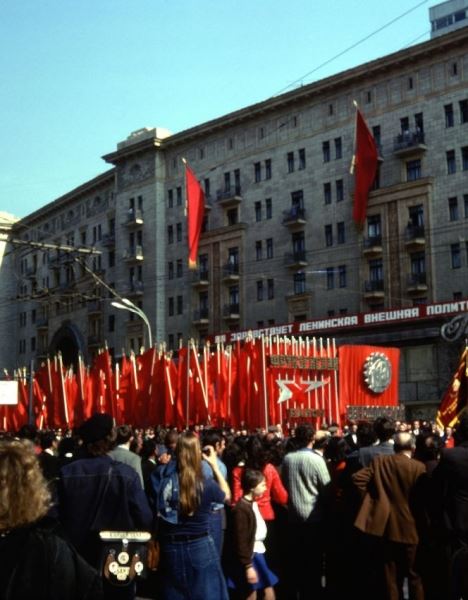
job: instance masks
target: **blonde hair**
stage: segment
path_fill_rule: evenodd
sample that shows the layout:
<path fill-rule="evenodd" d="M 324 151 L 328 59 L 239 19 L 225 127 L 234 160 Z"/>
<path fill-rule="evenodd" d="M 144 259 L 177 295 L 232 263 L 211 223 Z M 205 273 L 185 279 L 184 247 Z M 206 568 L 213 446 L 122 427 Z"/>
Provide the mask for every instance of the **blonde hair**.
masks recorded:
<path fill-rule="evenodd" d="M 0 530 L 8 530 L 32 523 L 45 515 L 50 506 L 51 496 L 30 442 L 13 440 L 0 440 Z"/>
<path fill-rule="evenodd" d="M 203 479 L 201 463 L 201 453 L 200 444 L 197 436 L 192 433 L 186 433 L 179 436 L 176 447 L 176 455 L 178 467 L 179 483 L 179 493 L 180 511 L 183 516 L 190 516 L 196 511 L 200 503 L 201 492 L 203 484 Z"/>

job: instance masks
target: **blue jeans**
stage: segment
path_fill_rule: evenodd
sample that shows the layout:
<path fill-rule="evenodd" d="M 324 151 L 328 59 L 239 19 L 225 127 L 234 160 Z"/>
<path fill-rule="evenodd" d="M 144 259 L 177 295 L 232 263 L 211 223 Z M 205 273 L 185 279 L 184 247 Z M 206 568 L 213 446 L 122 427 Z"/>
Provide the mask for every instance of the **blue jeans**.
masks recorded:
<path fill-rule="evenodd" d="M 193 540 L 180 542 L 167 542 L 161 541 L 161 562 L 160 567 L 162 600 L 228 600 L 228 593 L 218 554 L 211 536 L 207 536 Z"/>

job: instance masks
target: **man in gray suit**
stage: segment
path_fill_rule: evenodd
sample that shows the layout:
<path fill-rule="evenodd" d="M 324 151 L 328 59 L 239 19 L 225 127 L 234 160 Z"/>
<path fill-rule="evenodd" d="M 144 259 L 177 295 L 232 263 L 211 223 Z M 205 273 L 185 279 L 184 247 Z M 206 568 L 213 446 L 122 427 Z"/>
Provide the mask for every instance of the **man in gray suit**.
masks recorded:
<path fill-rule="evenodd" d="M 363 447 L 359 449 L 359 461 L 362 466 L 365 467 L 369 466 L 373 458 L 381 454 L 390 455 L 394 454 L 393 436 L 395 433 L 395 425 L 393 420 L 384 416 L 376 419 L 374 423 L 374 431 L 378 439 L 378 443 L 371 446 Z"/>
<path fill-rule="evenodd" d="M 130 444 L 133 439 L 133 432 L 130 426 L 126 425 L 121 425 L 117 429 L 116 447 L 108 453 L 113 459 L 128 465 L 135 469 L 139 476 L 143 488 L 144 485 L 141 463 L 141 458 L 136 454 L 130 451 Z"/>

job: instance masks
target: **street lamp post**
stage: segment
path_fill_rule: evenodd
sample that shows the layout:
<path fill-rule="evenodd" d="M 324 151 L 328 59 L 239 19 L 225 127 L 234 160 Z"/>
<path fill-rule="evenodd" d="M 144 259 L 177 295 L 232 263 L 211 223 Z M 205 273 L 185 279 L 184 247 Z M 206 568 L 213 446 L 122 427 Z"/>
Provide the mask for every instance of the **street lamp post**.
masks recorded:
<path fill-rule="evenodd" d="M 133 313 L 140 317 L 144 322 L 147 328 L 149 348 L 153 347 L 152 346 L 152 337 L 151 328 L 149 320 L 147 316 L 142 309 L 137 306 L 127 298 L 121 298 L 120 301 L 112 301 L 111 305 L 118 309 L 125 310 L 129 312 Z"/>

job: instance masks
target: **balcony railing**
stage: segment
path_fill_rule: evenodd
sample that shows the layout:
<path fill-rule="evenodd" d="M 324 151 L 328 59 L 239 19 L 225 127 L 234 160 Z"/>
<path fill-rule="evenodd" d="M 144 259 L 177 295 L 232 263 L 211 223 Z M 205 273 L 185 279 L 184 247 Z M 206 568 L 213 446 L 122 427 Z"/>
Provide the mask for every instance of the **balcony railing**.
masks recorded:
<path fill-rule="evenodd" d="M 102 240 L 102 245 L 107 247 L 111 247 L 115 245 L 115 233 L 107 233 L 103 235 Z"/>
<path fill-rule="evenodd" d="M 425 237 L 425 230 L 423 225 L 420 226 L 408 225 L 405 232 L 405 239 L 408 243 L 409 242 Z"/>
<path fill-rule="evenodd" d="M 394 143 L 394 153 L 401 155 L 412 152 L 415 150 L 424 150 L 426 149 L 424 132 L 420 131 L 407 131 L 400 134 L 395 138 Z"/>
<path fill-rule="evenodd" d="M 131 283 L 128 289 L 128 295 L 139 295 L 143 294 L 144 290 L 144 283 L 141 281 L 136 281 L 132 283 Z"/>
<path fill-rule="evenodd" d="M 308 262 L 306 255 L 306 250 L 297 250 L 292 253 L 286 253 L 284 257 L 284 261 L 286 266 L 293 268 L 301 266 L 306 266 Z"/>
<path fill-rule="evenodd" d="M 236 186 L 226 190 L 218 190 L 216 195 L 216 199 L 218 203 L 225 206 L 233 204 L 238 204 L 242 201 L 242 197 L 241 186 Z"/>
<path fill-rule="evenodd" d="M 207 307 L 203 307 L 193 312 L 193 321 L 196 322 L 205 321 L 209 320 L 209 310 Z"/>
<path fill-rule="evenodd" d="M 240 314 L 240 308 L 238 303 L 228 303 L 230 304 L 226 304 L 223 308 L 223 317 L 225 318 L 238 319 Z"/>
<path fill-rule="evenodd" d="M 284 225 L 305 224 L 306 222 L 306 212 L 305 208 L 298 206 L 292 206 L 290 209 L 283 211 L 283 221 L 282 221 Z"/>
<path fill-rule="evenodd" d="M 413 273 L 409 275 L 408 274 L 407 283 L 408 287 L 411 288 L 422 286 L 425 288 L 427 285 L 427 274 L 426 272 L 423 272 L 419 273 Z"/>
<path fill-rule="evenodd" d="M 124 260 L 131 261 L 140 261 L 144 259 L 143 249 L 141 245 L 135 245 L 137 246 L 132 246 L 125 250 L 123 256 Z"/>
<path fill-rule="evenodd" d="M 229 263 L 223 266 L 223 278 L 226 279 L 226 278 L 237 279 L 239 278 L 239 264 L 237 263 Z"/>
<path fill-rule="evenodd" d="M 377 279 L 379 280 L 375 280 L 365 281 L 364 288 L 365 293 L 383 292 L 384 290 L 384 280 L 382 279 Z"/>
<path fill-rule="evenodd" d="M 136 225 L 142 225 L 144 222 L 142 209 L 130 208 L 128 211 L 126 220 L 125 224 L 129 226 Z"/>
<path fill-rule="evenodd" d="M 191 275 L 191 280 L 193 285 L 198 286 L 196 285 L 201 286 L 208 285 L 209 283 L 209 273 L 207 269 L 201 269 L 203 270 L 198 270 L 193 272 Z"/>

